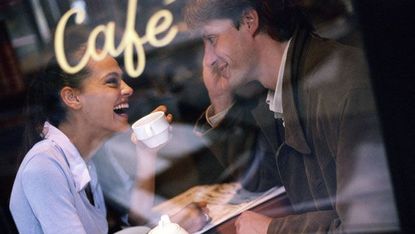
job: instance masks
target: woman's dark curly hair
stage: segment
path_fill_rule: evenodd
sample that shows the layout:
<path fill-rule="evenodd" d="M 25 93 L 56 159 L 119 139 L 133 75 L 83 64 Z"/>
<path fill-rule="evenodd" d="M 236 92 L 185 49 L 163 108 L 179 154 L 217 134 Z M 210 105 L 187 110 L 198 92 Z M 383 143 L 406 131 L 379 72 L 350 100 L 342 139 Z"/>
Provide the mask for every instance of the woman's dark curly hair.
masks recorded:
<path fill-rule="evenodd" d="M 70 74 L 64 71 L 59 65 L 55 56 L 53 56 L 46 65 L 46 66 L 39 76 L 32 79 L 27 90 L 25 115 L 27 119 L 25 126 L 23 138 L 23 149 L 25 153 L 35 144 L 44 138 L 42 132 L 45 121 L 49 122 L 53 125 L 57 127 L 66 119 L 67 109 L 63 103 L 59 93 L 64 87 L 81 88 L 83 81 L 87 78 L 90 73 L 87 66 L 80 71 L 74 74 Z M 85 37 L 85 31 L 80 31 L 71 33 L 71 38 L 77 37 L 76 41 L 71 39 L 66 46 L 66 58 L 70 64 L 76 64 L 87 49 L 85 45 L 79 38 Z"/>

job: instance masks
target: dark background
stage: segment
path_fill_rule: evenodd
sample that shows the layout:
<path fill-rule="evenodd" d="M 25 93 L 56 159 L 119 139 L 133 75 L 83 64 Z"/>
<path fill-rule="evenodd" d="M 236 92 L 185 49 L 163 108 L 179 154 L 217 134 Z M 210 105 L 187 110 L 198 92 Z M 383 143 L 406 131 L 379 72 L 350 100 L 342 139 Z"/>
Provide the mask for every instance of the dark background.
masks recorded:
<path fill-rule="evenodd" d="M 363 34 L 364 43 L 369 63 L 375 93 L 377 98 L 379 113 L 382 123 L 388 157 L 402 229 L 403 233 L 414 233 L 414 213 L 415 205 L 414 201 L 415 195 L 414 183 L 415 155 L 414 145 L 415 133 L 415 107 L 414 103 L 415 97 L 415 89 L 414 80 L 415 76 L 414 61 L 414 39 L 413 35 L 415 22 L 414 13 L 414 2 L 402 0 L 398 1 L 376 0 L 356 0 L 354 2 Z"/>

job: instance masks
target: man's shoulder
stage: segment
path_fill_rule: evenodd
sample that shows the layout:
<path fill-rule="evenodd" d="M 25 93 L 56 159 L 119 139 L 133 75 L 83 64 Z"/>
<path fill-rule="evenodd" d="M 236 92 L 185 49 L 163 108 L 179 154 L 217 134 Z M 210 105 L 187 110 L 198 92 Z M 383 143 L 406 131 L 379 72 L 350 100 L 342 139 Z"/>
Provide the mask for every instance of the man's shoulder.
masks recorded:
<path fill-rule="evenodd" d="M 326 59 L 332 59 L 339 58 L 345 61 L 350 61 L 355 63 L 364 62 L 364 52 L 361 48 L 341 43 L 335 40 L 321 37 L 319 35 L 312 33 L 310 37 L 309 47 L 308 45 L 307 52 L 308 58 L 314 58 L 320 61 L 324 61 Z"/>
<path fill-rule="evenodd" d="M 359 48 L 343 44 L 331 39 L 322 38 L 317 35 L 312 35 L 310 40 L 309 45 L 304 53 L 304 61 L 302 73 L 303 77 L 307 77 L 308 81 L 305 82 L 314 84 L 308 84 L 314 86 L 318 83 L 320 87 L 327 87 L 336 89 L 339 88 L 346 89 L 355 88 L 368 87 L 369 81 L 368 65 L 363 50 Z"/>

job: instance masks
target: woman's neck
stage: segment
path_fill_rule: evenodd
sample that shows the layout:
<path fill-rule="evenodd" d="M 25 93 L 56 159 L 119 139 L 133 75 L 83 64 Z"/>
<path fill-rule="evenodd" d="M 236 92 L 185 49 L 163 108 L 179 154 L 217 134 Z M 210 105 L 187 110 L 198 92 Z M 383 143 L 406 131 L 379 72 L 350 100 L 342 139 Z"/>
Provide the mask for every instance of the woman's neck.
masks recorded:
<path fill-rule="evenodd" d="M 102 144 L 107 137 L 95 131 L 88 131 L 84 130 L 90 128 L 85 128 L 78 124 L 74 122 L 67 121 L 59 125 L 59 129 L 64 133 L 75 146 L 78 150 L 82 158 L 86 161 L 90 159 L 96 151 Z"/>

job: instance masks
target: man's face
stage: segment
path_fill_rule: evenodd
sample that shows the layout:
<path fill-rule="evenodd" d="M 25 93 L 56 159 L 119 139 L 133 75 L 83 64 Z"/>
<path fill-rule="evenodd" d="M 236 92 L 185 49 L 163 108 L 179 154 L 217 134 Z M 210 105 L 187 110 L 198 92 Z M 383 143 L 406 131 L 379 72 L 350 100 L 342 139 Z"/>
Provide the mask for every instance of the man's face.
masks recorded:
<path fill-rule="evenodd" d="M 238 30 L 234 25 L 231 20 L 224 19 L 222 20 L 213 20 L 204 25 L 202 29 L 204 44 L 204 65 L 212 70 L 213 74 L 227 80 L 231 88 L 234 89 L 245 84 L 251 80 L 256 78 L 254 74 L 255 67 L 255 53 L 252 41 L 252 35 L 243 27 L 247 27 L 242 24 Z"/>

